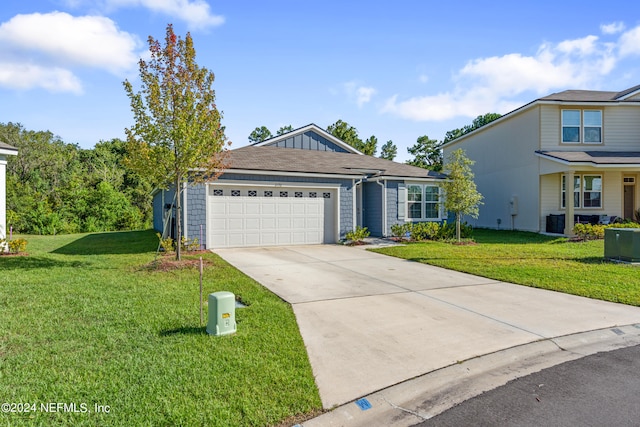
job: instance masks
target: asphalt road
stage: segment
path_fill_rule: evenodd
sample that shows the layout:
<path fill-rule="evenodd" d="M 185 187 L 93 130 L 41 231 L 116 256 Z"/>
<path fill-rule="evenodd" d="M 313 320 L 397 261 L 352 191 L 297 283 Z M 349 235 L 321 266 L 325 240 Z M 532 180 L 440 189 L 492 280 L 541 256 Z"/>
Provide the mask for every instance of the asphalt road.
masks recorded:
<path fill-rule="evenodd" d="M 609 352 L 600 353 L 569 362 L 514 380 L 503 386 L 466 401 L 435 417 L 417 425 L 426 427 L 441 426 L 578 426 L 640 426 L 640 345 Z"/>

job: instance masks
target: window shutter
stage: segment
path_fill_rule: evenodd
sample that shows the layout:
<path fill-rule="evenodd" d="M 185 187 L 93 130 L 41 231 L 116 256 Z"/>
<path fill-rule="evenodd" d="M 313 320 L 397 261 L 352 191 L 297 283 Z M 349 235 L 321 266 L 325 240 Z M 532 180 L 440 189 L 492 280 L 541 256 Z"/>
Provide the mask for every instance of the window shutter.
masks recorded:
<path fill-rule="evenodd" d="M 398 207 L 397 205 L 398 219 L 400 220 L 404 220 L 406 215 L 405 211 L 406 201 L 406 188 L 405 184 L 399 184 L 398 187 Z"/>

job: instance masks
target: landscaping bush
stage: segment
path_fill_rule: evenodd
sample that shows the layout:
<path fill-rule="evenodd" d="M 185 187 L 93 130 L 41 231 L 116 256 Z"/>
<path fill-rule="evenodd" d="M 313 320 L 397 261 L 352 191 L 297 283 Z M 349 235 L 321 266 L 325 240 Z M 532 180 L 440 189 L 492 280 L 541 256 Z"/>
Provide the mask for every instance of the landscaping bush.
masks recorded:
<path fill-rule="evenodd" d="M 412 224 L 411 232 L 411 236 L 412 240 L 420 241 L 425 240 L 433 240 L 437 239 L 440 232 L 441 228 L 440 224 L 436 222 L 424 222 Z"/>
<path fill-rule="evenodd" d="M 28 242 L 22 238 L 10 240 L 0 239 L 0 254 L 5 252 L 7 248 L 9 253 L 13 253 L 15 254 L 25 252 Z"/>
<path fill-rule="evenodd" d="M 640 224 L 633 222 L 627 222 L 623 223 L 618 223 L 606 225 L 598 224 L 593 225 L 588 223 L 579 223 L 574 225 L 573 233 L 580 239 L 584 241 L 591 240 L 604 239 L 604 230 L 607 228 L 640 228 Z"/>
<path fill-rule="evenodd" d="M 364 238 L 369 237 L 370 233 L 366 227 L 357 226 L 355 230 L 350 231 L 346 233 L 346 239 L 353 242 L 361 242 Z"/>
<path fill-rule="evenodd" d="M 393 236 L 399 238 L 403 238 L 406 236 L 407 232 L 410 232 L 410 229 L 412 224 L 410 223 L 405 223 L 403 224 L 395 224 L 391 226 L 391 231 Z"/>

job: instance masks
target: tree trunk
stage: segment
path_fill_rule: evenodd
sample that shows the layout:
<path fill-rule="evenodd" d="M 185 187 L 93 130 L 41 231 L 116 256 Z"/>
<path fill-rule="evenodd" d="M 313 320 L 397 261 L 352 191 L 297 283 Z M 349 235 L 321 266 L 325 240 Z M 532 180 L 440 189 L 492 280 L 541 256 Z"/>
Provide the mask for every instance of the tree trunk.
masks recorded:
<path fill-rule="evenodd" d="M 176 249 L 176 260 L 180 261 L 181 259 L 182 228 L 181 223 L 182 214 L 181 211 L 181 196 L 182 192 L 181 183 L 181 179 L 180 174 L 176 174 L 176 180 L 175 184 L 176 188 L 176 243 L 175 241 Z"/>
<path fill-rule="evenodd" d="M 458 211 L 456 214 L 456 237 L 458 242 L 461 242 L 461 215 Z"/>

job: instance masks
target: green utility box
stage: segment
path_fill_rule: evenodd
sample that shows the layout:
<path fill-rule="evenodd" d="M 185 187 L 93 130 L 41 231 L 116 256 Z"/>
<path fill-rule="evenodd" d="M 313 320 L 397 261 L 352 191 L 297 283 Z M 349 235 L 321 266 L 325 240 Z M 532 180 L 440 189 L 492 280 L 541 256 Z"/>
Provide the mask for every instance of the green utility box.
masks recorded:
<path fill-rule="evenodd" d="M 207 333 L 211 335 L 225 335 L 235 333 L 237 328 L 235 318 L 235 296 L 232 292 L 222 291 L 208 294 L 208 316 Z"/>
<path fill-rule="evenodd" d="M 629 262 L 640 262 L 640 228 L 605 228 L 605 238 L 604 257 L 608 259 Z"/>

